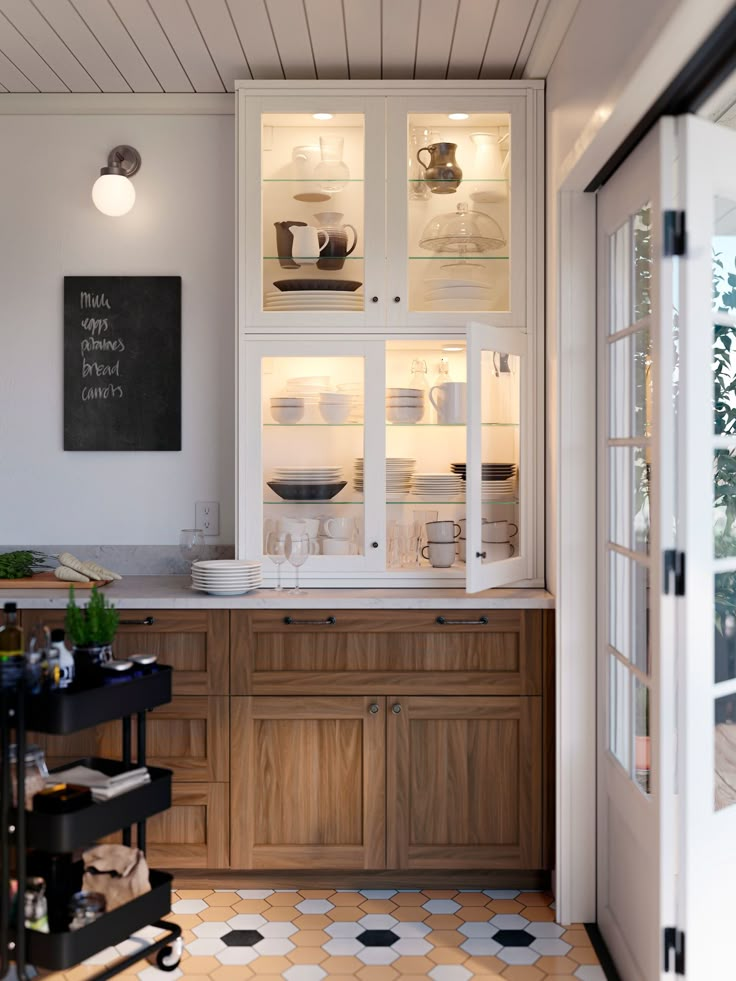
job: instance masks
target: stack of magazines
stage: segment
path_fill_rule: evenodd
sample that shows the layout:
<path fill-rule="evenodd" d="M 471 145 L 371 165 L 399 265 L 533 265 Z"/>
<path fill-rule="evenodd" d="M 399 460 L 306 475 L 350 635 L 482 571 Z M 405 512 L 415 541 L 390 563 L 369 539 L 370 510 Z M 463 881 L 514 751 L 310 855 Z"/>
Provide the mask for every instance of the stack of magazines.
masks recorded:
<path fill-rule="evenodd" d="M 150 782 L 150 775 L 147 767 L 134 768 L 112 776 L 83 765 L 77 765 L 62 771 L 56 771 L 47 778 L 47 783 L 56 783 L 63 782 L 83 786 L 90 788 L 93 800 L 97 802 L 103 802 Z"/>

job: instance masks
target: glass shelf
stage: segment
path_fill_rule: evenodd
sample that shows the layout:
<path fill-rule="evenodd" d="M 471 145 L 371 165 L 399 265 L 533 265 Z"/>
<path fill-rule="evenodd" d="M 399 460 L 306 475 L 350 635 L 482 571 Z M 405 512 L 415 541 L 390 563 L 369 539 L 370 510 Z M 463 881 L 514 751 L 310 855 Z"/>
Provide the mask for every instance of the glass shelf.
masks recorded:
<path fill-rule="evenodd" d="M 407 256 L 411 260 L 420 260 L 424 261 L 429 260 L 441 260 L 446 263 L 448 260 L 473 262 L 480 261 L 484 261 L 509 260 L 509 255 L 503 255 L 483 256 L 472 253 L 465 253 L 455 252 L 453 253 L 447 253 L 417 256 L 413 255 Z M 476 285 L 484 285 L 482 282 Z"/>
<path fill-rule="evenodd" d="M 364 505 L 364 500 L 312 500 L 280 500 L 264 500 L 263 505 L 298 505 L 302 504 L 326 506 L 345 505 Z M 405 505 L 409 506 L 423 504 L 462 505 L 466 504 L 466 498 L 434 499 L 427 499 L 416 497 L 410 497 L 399 500 L 386 500 L 385 505 Z M 487 501 L 481 501 L 482 505 L 493 504 L 511 504 L 515 505 L 519 503 L 517 498 L 504 499 Z"/>
<path fill-rule="evenodd" d="M 299 257 L 290 256 L 266 255 L 263 260 L 287 260 L 297 262 Z M 352 254 L 348 256 L 338 256 L 339 260 L 343 261 L 356 260 L 364 260 L 365 256 Z M 321 269 L 317 266 L 320 272 L 333 272 L 338 270 Z M 324 261 L 336 261 L 335 257 L 326 257 Z M 339 292 L 354 293 L 354 290 L 345 290 L 343 291 L 337 290 L 334 292 Z M 312 263 L 302 263 L 302 265 L 316 265 L 313 261 Z M 282 291 L 287 293 L 290 291 Z"/>
<path fill-rule="evenodd" d="M 460 183 L 471 183 L 469 184 L 484 183 L 509 184 L 509 178 L 481 178 L 467 177 L 464 173 Z M 457 178 L 449 178 L 445 179 L 439 178 L 408 178 L 408 183 L 440 183 L 444 181 L 457 183 Z M 480 204 L 497 203 L 504 203 L 503 199 L 501 202 L 479 202 Z"/>
<path fill-rule="evenodd" d="M 262 178 L 262 183 L 281 183 L 302 184 L 311 183 L 320 184 L 331 183 L 325 177 L 319 178 L 298 178 Z M 364 183 L 364 179 L 360 178 L 345 178 L 339 177 L 339 183 Z M 339 191 L 324 191 L 332 195 L 339 193 Z M 333 183 L 338 183 L 336 179 Z"/>
<path fill-rule="evenodd" d="M 333 424 L 321 422 L 284 424 L 273 422 L 275 423 L 263 423 L 264 427 L 270 427 L 286 429 L 291 428 L 315 427 L 336 428 L 364 427 L 364 422 Z M 396 423 L 386 422 L 387 428 L 409 428 L 454 429 L 465 428 L 465 423 L 451 424 L 425 423 Z M 482 427 L 507 428 L 518 428 L 519 423 L 482 423 Z"/>

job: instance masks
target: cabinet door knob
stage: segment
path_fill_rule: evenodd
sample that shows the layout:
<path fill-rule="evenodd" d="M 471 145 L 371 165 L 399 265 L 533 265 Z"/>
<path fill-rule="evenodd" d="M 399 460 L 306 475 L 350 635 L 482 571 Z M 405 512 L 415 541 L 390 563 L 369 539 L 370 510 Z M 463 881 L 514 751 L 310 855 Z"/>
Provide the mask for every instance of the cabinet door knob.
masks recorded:
<path fill-rule="evenodd" d="M 375 541 L 371 543 L 371 547 L 375 549 L 376 549 L 379 547 L 379 543 L 376 541 Z"/>
<path fill-rule="evenodd" d="M 401 299 L 400 296 L 396 295 L 398 296 L 394 296 L 393 301 L 395 303 L 399 303 Z"/>
<path fill-rule="evenodd" d="M 150 626 L 155 624 L 155 619 L 152 615 L 139 620 L 133 619 L 122 619 L 118 622 L 121 625 Z"/>
<path fill-rule="evenodd" d="M 371 302 L 376 303 L 378 302 L 378 296 L 372 296 L 371 301 Z"/>
<path fill-rule="evenodd" d="M 370 713 L 376 715 L 379 711 L 379 705 L 376 703 L 372 703 L 369 707 L 369 709 Z"/>
<path fill-rule="evenodd" d="M 476 557 L 484 559 L 486 558 L 486 552 L 484 551 L 482 552 L 476 552 Z"/>
<path fill-rule="evenodd" d="M 392 713 L 396 715 L 400 714 L 402 710 L 401 706 L 399 703 L 395 703 L 392 707 Z"/>

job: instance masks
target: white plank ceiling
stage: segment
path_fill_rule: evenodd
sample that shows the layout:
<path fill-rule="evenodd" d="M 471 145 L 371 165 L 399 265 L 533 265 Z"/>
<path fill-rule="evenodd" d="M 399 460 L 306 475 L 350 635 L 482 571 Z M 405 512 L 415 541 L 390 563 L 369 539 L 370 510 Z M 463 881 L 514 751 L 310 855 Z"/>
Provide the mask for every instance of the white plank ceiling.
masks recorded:
<path fill-rule="evenodd" d="M 546 76 L 580 0 L 0 0 L 0 92 L 231 92 L 235 79 L 496 79 Z"/>

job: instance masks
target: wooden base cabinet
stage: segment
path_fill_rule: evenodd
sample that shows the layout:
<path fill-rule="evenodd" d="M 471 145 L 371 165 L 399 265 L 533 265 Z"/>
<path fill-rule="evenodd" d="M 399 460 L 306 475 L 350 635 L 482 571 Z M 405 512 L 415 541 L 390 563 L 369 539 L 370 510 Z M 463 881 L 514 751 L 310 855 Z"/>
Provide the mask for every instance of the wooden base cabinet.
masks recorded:
<path fill-rule="evenodd" d="M 231 704 L 233 743 L 231 758 L 231 798 L 232 802 L 231 865 L 240 869 L 383 869 L 385 862 L 385 698 L 333 697 L 232 697 Z"/>
<path fill-rule="evenodd" d="M 232 799 L 231 864 L 236 869 L 540 869 L 542 788 L 541 697 L 390 696 L 386 697 L 260 697 L 231 698 L 232 730 L 238 739 L 233 744 L 231 778 Z"/>
<path fill-rule="evenodd" d="M 542 791 L 541 698 L 532 697 L 408 697 L 388 697 L 387 723 L 387 867 L 401 869 L 540 869 L 541 795 Z"/>

